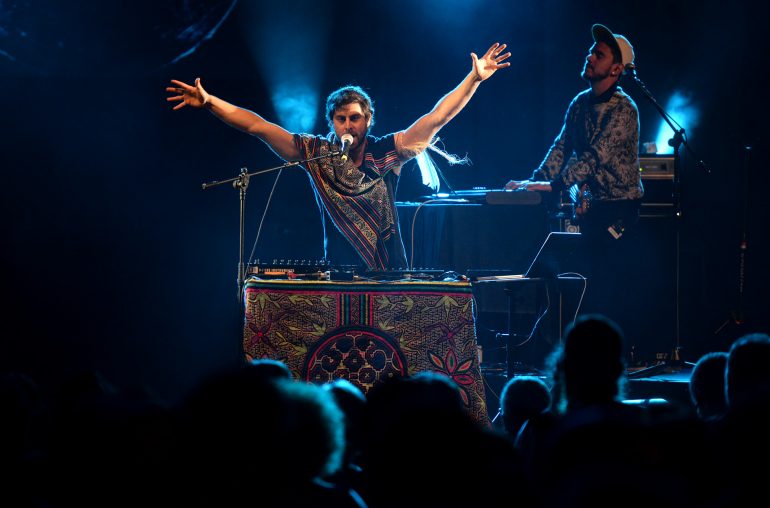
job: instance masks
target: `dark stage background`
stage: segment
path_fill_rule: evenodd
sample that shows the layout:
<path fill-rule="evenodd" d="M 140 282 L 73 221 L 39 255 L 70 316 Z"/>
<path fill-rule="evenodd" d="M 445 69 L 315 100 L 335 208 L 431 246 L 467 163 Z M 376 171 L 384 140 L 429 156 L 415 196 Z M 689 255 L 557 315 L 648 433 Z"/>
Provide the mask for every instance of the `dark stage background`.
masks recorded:
<path fill-rule="evenodd" d="M 767 52 L 767 7 L 758 2 L 700 0 L 627 2 L 508 1 L 256 2 L 176 1 L 106 2 L 32 0 L 0 3 L 0 167 L 2 171 L 2 368 L 26 371 L 49 387 L 81 369 L 98 369 L 117 384 L 146 384 L 167 400 L 175 400 L 203 375 L 240 360 L 240 319 L 236 281 L 238 254 L 238 193 L 228 186 L 202 191 L 202 182 L 235 176 L 242 166 L 252 171 L 281 163 L 260 141 L 228 128 L 207 113 L 188 109 L 172 112 L 164 90 L 171 77 L 191 82 L 199 75 L 210 92 L 279 122 L 279 104 L 271 98 L 281 84 L 305 84 L 318 101 L 306 130 L 326 133 L 321 104 L 328 91 L 351 82 L 365 87 L 375 99 L 377 136 L 406 127 L 467 75 L 471 50 L 480 55 L 496 40 L 510 44 L 512 65 L 483 84 L 466 109 L 440 133 L 449 152 L 470 156 L 472 166 L 439 166 L 455 188 L 501 187 L 509 178 L 525 178 L 540 161 L 557 132 L 570 99 L 587 85 L 578 77 L 590 42 L 590 25 L 598 21 L 627 36 L 636 48 L 639 76 L 663 105 L 675 91 L 684 91 L 700 114 L 697 124 L 687 128 L 688 143 L 712 170 L 706 175 L 685 150 L 681 166 L 682 195 L 679 342 L 685 360 L 695 361 L 703 352 L 726 349 L 734 338 L 749 331 L 768 331 L 767 292 L 768 212 L 765 206 L 768 104 L 763 76 Z M 675 251 L 668 226 L 646 225 L 635 274 L 617 274 L 628 290 L 639 328 L 630 332 L 645 352 L 670 351 L 676 344 L 673 290 L 675 281 L 668 276 Z M 267 212 L 253 258 L 319 259 L 322 252 L 320 225 L 306 175 L 295 169 L 282 172 Z M 247 195 L 246 254 L 249 258 L 276 173 L 253 177 Z M 623 85 L 639 104 L 643 141 L 655 140 L 661 118 L 629 79 Z M 404 168 L 400 192 L 402 201 L 426 193 L 413 162 Z M 469 247 L 489 250 L 528 240 L 502 222 L 494 244 Z M 744 231 L 748 236 L 741 301 L 740 244 Z"/>

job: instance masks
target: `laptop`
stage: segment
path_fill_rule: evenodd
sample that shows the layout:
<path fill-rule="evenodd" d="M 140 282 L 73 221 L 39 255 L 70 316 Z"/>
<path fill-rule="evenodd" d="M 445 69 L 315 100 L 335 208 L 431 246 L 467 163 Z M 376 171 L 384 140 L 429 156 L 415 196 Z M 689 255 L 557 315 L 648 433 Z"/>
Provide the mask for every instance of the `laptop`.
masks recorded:
<path fill-rule="evenodd" d="M 561 273 L 574 271 L 578 263 L 577 258 L 582 233 L 550 232 L 541 246 L 527 270 L 524 274 L 502 275 L 476 278 L 477 281 L 492 280 L 503 280 L 529 278 L 554 279 Z"/>

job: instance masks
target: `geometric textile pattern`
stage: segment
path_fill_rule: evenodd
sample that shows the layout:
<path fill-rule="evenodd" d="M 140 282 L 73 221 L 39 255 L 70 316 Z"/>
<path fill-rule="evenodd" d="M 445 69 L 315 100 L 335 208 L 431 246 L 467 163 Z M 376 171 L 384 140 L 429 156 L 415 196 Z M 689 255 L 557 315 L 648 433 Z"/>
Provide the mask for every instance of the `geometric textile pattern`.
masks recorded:
<path fill-rule="evenodd" d="M 249 278 L 245 284 L 243 352 L 247 359 L 268 358 L 280 360 L 287 364 L 296 379 L 319 383 L 338 378 L 348 379 L 367 393 L 372 386 L 389 377 L 407 375 L 427 370 L 443 373 L 453 379 L 460 389 L 464 403 L 470 415 L 485 426 L 489 424 L 476 340 L 472 291 L 470 282 L 349 282 L 282 280 L 264 280 Z"/>
<path fill-rule="evenodd" d="M 393 339 L 370 327 L 353 326 L 334 330 L 318 341 L 308 353 L 305 366 L 306 380 L 321 384 L 337 378 L 344 378 L 356 385 L 365 393 L 375 384 L 384 379 L 406 375 L 406 362 L 397 344 Z"/>

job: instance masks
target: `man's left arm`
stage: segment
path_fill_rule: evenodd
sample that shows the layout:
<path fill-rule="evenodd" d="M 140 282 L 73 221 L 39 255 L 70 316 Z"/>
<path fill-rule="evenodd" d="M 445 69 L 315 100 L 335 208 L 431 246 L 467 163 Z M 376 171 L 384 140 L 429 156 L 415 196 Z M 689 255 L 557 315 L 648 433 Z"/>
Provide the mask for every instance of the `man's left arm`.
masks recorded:
<path fill-rule="evenodd" d="M 399 153 L 411 156 L 420 152 L 426 148 L 440 129 L 459 113 L 465 106 L 474 94 L 480 83 L 490 77 L 499 69 L 510 66 L 510 62 L 504 62 L 512 53 L 503 53 L 507 45 L 495 43 L 488 50 L 480 59 L 475 53 L 471 53 L 473 65 L 471 71 L 457 87 L 439 100 L 432 110 L 420 118 L 404 131 L 397 146 Z"/>

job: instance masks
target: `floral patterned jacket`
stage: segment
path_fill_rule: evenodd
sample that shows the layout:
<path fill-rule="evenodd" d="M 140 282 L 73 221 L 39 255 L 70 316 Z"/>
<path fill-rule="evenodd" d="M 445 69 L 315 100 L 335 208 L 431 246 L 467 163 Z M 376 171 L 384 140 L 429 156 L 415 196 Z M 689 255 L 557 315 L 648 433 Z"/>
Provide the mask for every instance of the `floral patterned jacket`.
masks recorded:
<path fill-rule="evenodd" d="M 550 181 L 554 193 L 577 184 L 587 184 L 593 200 L 602 201 L 629 200 L 641 199 L 643 192 L 638 156 L 639 129 L 638 110 L 633 100 L 620 87 L 614 86 L 598 97 L 593 97 L 590 89 L 581 92 L 570 102 L 561 131 L 540 166 L 533 172 L 531 180 Z"/>

